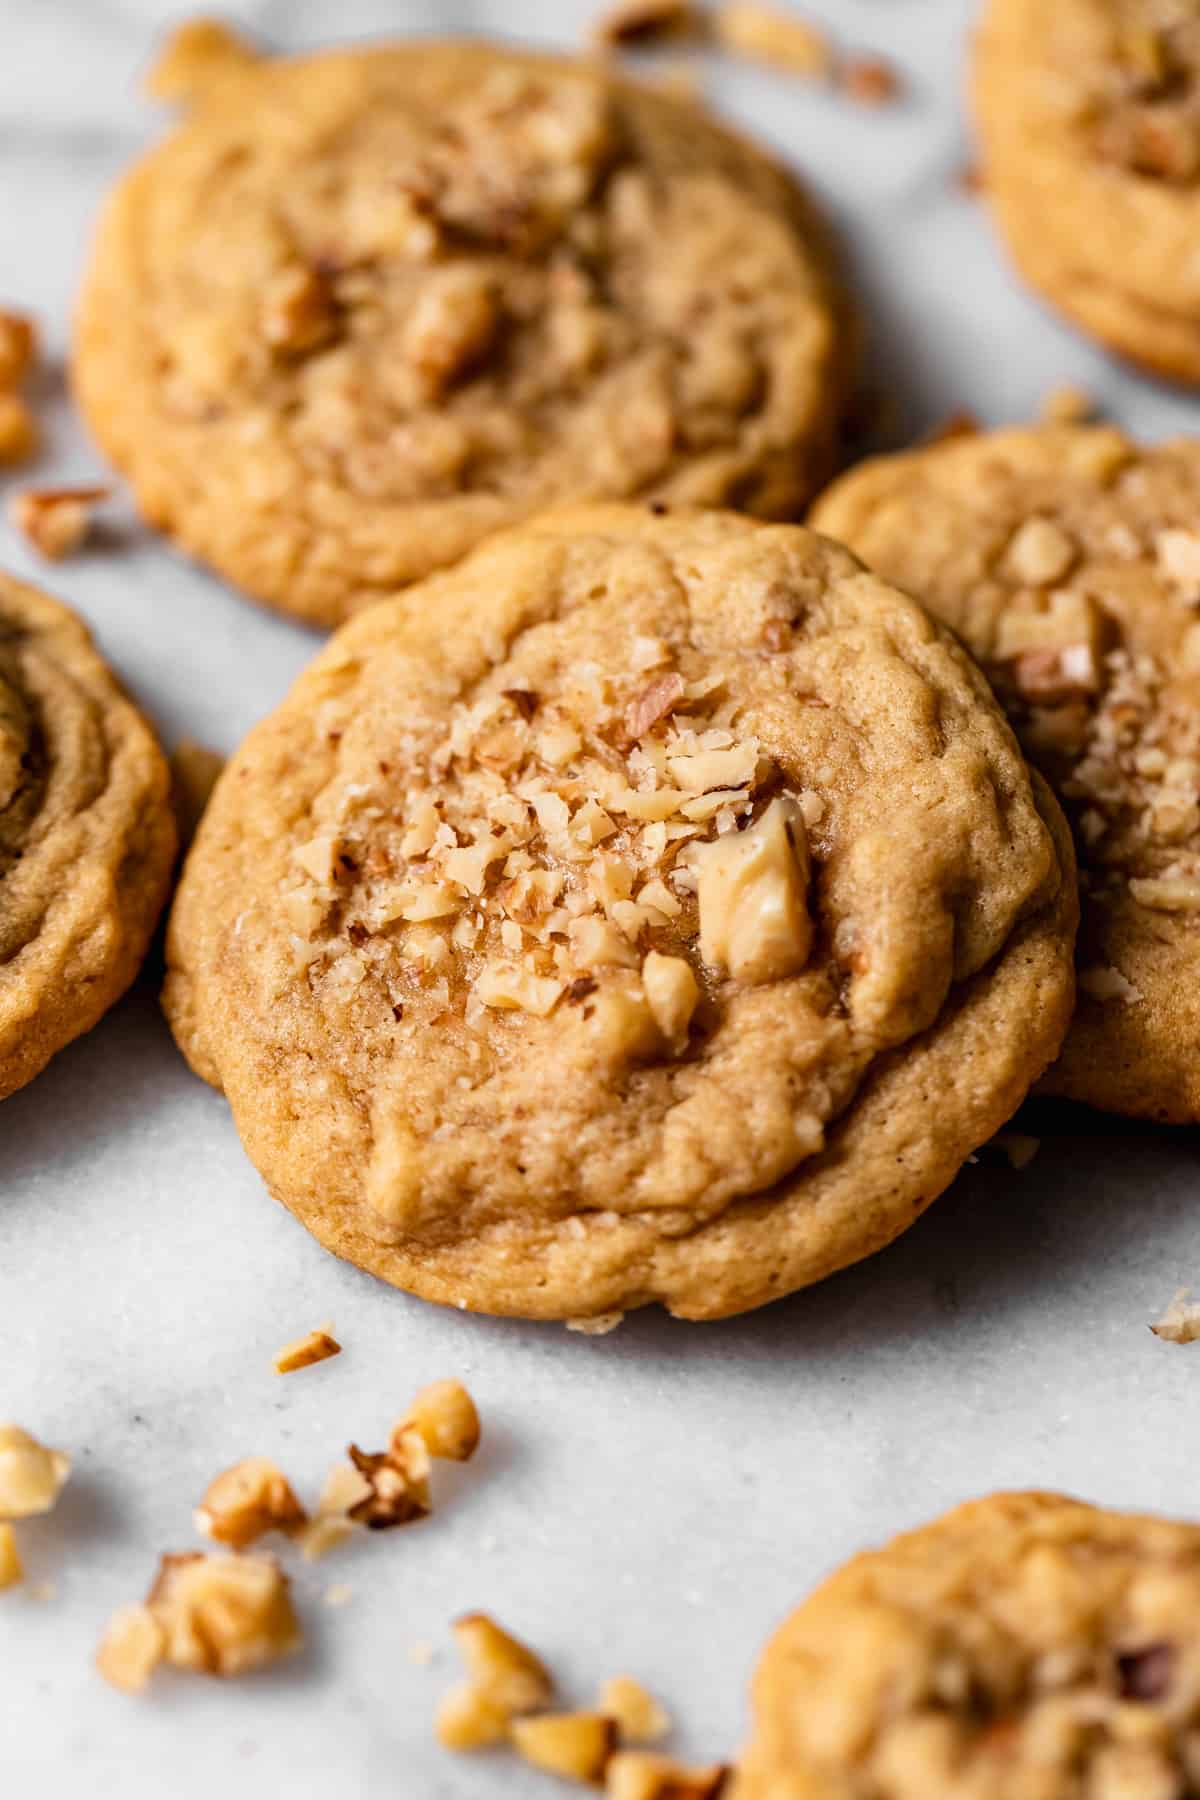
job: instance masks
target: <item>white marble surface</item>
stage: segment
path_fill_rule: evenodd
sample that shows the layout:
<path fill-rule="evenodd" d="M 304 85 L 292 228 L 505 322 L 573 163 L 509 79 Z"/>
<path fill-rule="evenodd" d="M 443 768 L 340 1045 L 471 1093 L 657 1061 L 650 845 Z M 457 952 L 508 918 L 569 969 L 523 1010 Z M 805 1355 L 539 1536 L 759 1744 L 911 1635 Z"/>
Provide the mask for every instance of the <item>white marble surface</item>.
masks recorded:
<path fill-rule="evenodd" d="M 34 1590 L 0 1598 L 0 1792 L 185 1800 L 258 1796 L 534 1796 L 562 1791 L 503 1759 L 451 1760 L 431 1744 L 431 1709 L 453 1672 L 445 1624 L 465 1607 L 490 1607 L 544 1650 L 580 1700 L 605 1673 L 628 1667 L 661 1689 L 696 1754 L 729 1753 L 743 1731 L 745 1679 L 766 1629 L 820 1574 L 856 1547 L 994 1485 L 1057 1485 L 1116 1503 L 1193 1512 L 1200 1352 L 1159 1345 L 1145 1327 L 1176 1286 L 1200 1275 L 1194 1139 L 1059 1117 L 1030 1170 L 973 1169 L 892 1252 L 759 1316 L 701 1329 L 642 1314 L 605 1339 L 446 1314 L 389 1291 L 324 1255 L 263 1193 L 220 1100 L 186 1073 L 145 986 L 4 1109 L 0 1135 L 0 1410 L 77 1453 L 77 1473 L 57 1514 L 23 1533 Z M 1192 425 L 1200 406 L 1121 372 L 1049 319 L 1009 278 L 981 210 L 953 182 L 966 157 L 960 103 L 964 0 L 809 0 L 847 39 L 894 55 L 911 84 L 906 105 L 872 114 L 765 73 L 727 68 L 711 83 L 724 107 L 806 168 L 839 217 L 869 309 L 875 347 L 916 425 L 964 405 L 993 421 L 1026 415 L 1051 383 L 1074 379 L 1101 395 L 1118 418 L 1150 434 Z M 110 1610 L 141 1593 L 159 1550 L 191 1545 L 190 1508 L 213 1472 L 246 1452 L 274 1453 L 307 1493 L 349 1436 L 374 1443 L 416 1382 L 453 1371 L 476 1389 L 488 1430 L 478 1462 L 442 1481 L 442 1508 L 428 1525 L 358 1544 L 298 1579 L 312 1647 L 293 1667 L 227 1687 L 170 1677 L 140 1704 L 106 1690 L 89 1666 L 93 1642 Z M 157 31 L 187 8 L 162 0 L 0 0 L 0 298 L 36 311 L 59 363 L 87 230 L 102 191 L 156 126 L 135 85 Z M 61 566 L 47 583 L 84 611 L 169 740 L 183 731 L 227 749 L 284 692 L 315 640 L 253 609 L 130 524 L 122 543 Z M 577 42 L 589 0 L 496 0 L 494 5 L 264 0 L 229 8 L 285 44 L 435 25 Z M 282 1383 L 269 1370 L 278 1343 L 328 1317 L 347 1346 L 342 1358 Z M 56 383 L 47 382 L 48 476 L 89 475 L 97 466 Z M 0 564 L 45 577 L 3 524 Z M 425 1639 L 441 1649 L 432 1668 L 414 1667 L 406 1650 Z M 332 1581 L 354 1589 L 341 1611 L 321 1604 Z"/>

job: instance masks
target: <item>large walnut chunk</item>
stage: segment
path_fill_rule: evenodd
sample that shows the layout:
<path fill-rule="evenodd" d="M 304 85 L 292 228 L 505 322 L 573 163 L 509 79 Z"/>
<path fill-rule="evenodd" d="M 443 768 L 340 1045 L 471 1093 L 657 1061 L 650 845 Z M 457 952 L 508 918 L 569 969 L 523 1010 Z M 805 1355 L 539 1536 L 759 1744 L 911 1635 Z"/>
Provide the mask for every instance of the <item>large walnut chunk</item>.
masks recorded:
<path fill-rule="evenodd" d="M 288 1578 L 272 1559 L 260 1556 L 166 1555 L 145 1603 L 163 1632 L 162 1657 L 175 1667 L 230 1678 L 300 1649 L 303 1641 L 292 1605 Z"/>
<path fill-rule="evenodd" d="M 802 816 L 793 803 L 783 798 L 773 800 L 755 824 L 743 832 L 728 834 L 696 849 L 701 953 L 706 963 L 725 970 L 738 982 L 750 986 L 796 973 L 806 962 L 812 945 L 812 923 L 806 907 L 811 864 Z"/>
<path fill-rule="evenodd" d="M 221 1473 L 211 1483 L 195 1516 L 196 1529 L 216 1541 L 236 1549 L 244 1548 L 271 1530 L 291 1532 L 306 1523 L 305 1511 L 283 1473 L 267 1458 L 250 1456 Z"/>

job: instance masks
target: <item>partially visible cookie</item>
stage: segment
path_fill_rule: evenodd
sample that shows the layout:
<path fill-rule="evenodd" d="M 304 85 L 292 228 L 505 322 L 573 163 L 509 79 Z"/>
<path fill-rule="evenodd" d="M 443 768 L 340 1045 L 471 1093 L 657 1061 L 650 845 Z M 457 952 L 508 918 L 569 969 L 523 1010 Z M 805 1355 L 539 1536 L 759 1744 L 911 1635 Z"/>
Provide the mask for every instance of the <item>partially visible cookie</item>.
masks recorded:
<path fill-rule="evenodd" d="M 814 511 L 814 524 L 847 543 L 884 577 L 917 594 L 961 635 L 994 683 L 1028 755 L 1046 774 L 1073 822 L 1081 870 L 1080 1000 L 1062 1057 L 1045 1079 L 1046 1090 L 1122 1113 L 1180 1122 L 1200 1120 L 1200 553 L 1200 441 L 1181 439 L 1156 448 L 1140 446 L 1110 427 L 1047 427 L 964 436 L 863 465 L 836 483 Z"/>
<path fill-rule="evenodd" d="M 78 317 L 76 390 L 98 440 L 130 478 L 144 514 L 250 594 L 313 623 L 326 624 L 462 556 L 488 533 L 557 500 L 651 496 L 793 518 L 829 472 L 849 377 L 851 335 L 820 222 L 790 174 L 697 108 L 621 78 L 605 64 L 539 57 L 483 43 L 388 42 L 294 59 L 266 58 L 212 28 L 190 34 L 166 69 L 166 87 L 193 107 L 185 123 L 121 182 L 100 223 Z"/>
<path fill-rule="evenodd" d="M 754 1683 L 754 1733 L 732 1787 L 731 1800 L 1158 1800 L 1186 1800 L 1200 1785 L 1200 1526 L 1109 1511 L 1052 1493 L 1002 1493 L 960 1506 L 931 1524 L 853 1558 L 803 1603 L 769 1642 Z"/>
<path fill-rule="evenodd" d="M 1057 1047 L 1069 1016 L 1076 899 L 1069 837 L 1048 793 L 1029 773 L 979 671 L 922 609 L 811 532 L 736 517 L 611 506 L 554 513 L 494 539 L 461 564 L 350 622 L 229 762 L 198 831 L 170 924 L 166 1010 L 185 1055 L 228 1095 L 242 1139 L 269 1186 L 328 1247 L 406 1289 L 463 1308 L 550 1318 L 591 1318 L 655 1301 L 695 1319 L 737 1313 L 818 1279 L 895 1238 L 949 1182 L 970 1152 L 1009 1116 Z"/>
<path fill-rule="evenodd" d="M 1111 348 L 1168 377 L 1200 383 L 1200 270 L 1193 250 L 1200 225 L 1200 17 L 1193 6 L 1157 0 L 990 0 L 979 31 L 974 66 L 975 107 L 986 166 L 986 191 L 1015 260 L 1032 284 L 1063 312 Z"/>
<path fill-rule="evenodd" d="M 134 978 L 167 893 L 175 845 L 166 766 L 152 732 L 96 651 L 85 625 L 69 610 L 16 580 L 0 574 L 0 1097 L 32 1080 L 57 1050 L 92 1027 Z"/>

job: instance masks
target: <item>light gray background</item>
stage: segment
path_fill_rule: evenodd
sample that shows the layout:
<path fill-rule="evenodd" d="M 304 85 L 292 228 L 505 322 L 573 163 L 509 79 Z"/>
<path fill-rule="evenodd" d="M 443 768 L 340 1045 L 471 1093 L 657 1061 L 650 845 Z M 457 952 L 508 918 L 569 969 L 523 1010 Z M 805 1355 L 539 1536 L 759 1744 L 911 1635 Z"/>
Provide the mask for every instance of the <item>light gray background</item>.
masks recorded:
<path fill-rule="evenodd" d="M 331 1259 L 267 1198 L 241 1150 L 224 1103 L 190 1076 L 172 1047 L 148 984 L 4 1107 L 0 1136 L 0 1411 L 75 1453 L 78 1470 L 55 1516 L 21 1532 L 32 1582 L 55 1587 L 0 1596 L 0 1793 L 35 1775 L 38 1793 L 181 1800 L 287 1795 L 482 1797 L 566 1792 L 502 1758 L 451 1759 L 431 1743 L 432 1707 L 456 1671 L 445 1628 L 459 1610 L 488 1607 L 541 1648 L 580 1701 L 606 1673 L 633 1670 L 663 1692 L 696 1755 L 731 1753 L 744 1730 L 744 1685 L 762 1638 L 785 1609 L 845 1554 L 966 1496 L 1004 1485 L 1046 1485 L 1125 1505 L 1200 1513 L 1197 1438 L 1200 1351 L 1161 1345 L 1145 1328 L 1177 1286 L 1200 1274 L 1194 1139 L 1061 1114 L 1028 1171 L 975 1167 L 894 1250 L 814 1291 L 742 1321 L 699 1328 L 644 1313 L 603 1339 L 446 1313 L 399 1295 Z M 783 77 L 732 66 L 708 72 L 716 98 L 805 169 L 842 223 L 883 360 L 915 426 L 966 405 L 991 422 L 1027 416 L 1050 384 L 1077 380 L 1147 435 L 1193 426 L 1200 406 L 1118 370 L 1047 317 L 1009 278 L 981 207 L 955 187 L 967 154 L 960 102 L 965 0 L 809 0 L 846 40 L 893 56 L 909 82 L 905 105 L 870 113 Z M 308 1495 L 348 1438 L 375 1445 L 416 1383 L 451 1372 L 470 1382 L 486 1420 L 485 1448 L 470 1469 L 446 1473 L 432 1522 L 351 1546 L 298 1578 L 311 1649 L 290 1668 L 228 1686 L 166 1675 L 140 1703 L 109 1691 L 90 1668 L 94 1642 L 112 1608 L 141 1595 L 160 1549 L 191 1547 L 190 1510 L 212 1474 L 245 1453 L 274 1454 Z M 76 431 L 57 376 L 86 235 L 102 192 L 157 125 L 136 84 L 157 32 L 188 9 L 151 0 L 0 0 L 0 298 L 39 314 L 56 368 L 45 395 L 52 445 L 39 476 L 90 477 L 98 464 Z M 243 602 L 130 526 L 124 544 L 45 571 L 0 524 L 0 564 L 46 583 L 82 610 L 169 740 L 184 732 L 227 750 L 284 693 L 317 641 Z M 283 44 L 420 27 L 494 28 L 566 46 L 579 42 L 589 0 L 499 0 L 492 6 L 266 0 L 229 8 Z M 329 1317 L 346 1345 L 342 1358 L 284 1381 L 269 1369 L 278 1344 Z M 406 1650 L 425 1639 L 441 1647 L 432 1668 L 413 1667 Z M 342 1611 L 321 1602 L 333 1582 L 355 1590 Z"/>

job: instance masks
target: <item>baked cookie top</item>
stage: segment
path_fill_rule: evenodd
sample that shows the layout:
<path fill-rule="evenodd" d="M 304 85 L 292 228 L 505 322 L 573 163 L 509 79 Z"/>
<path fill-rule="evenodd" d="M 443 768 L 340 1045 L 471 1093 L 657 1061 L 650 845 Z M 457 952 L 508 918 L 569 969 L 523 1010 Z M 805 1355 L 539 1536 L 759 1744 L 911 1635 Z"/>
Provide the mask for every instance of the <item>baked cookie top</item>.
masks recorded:
<path fill-rule="evenodd" d="M 84 623 L 66 608 L 13 578 L 0 574 L 0 1097 L 27 1083 L 63 1045 L 90 1028 L 133 979 L 165 897 L 175 848 L 166 766 L 152 732 L 96 652 Z"/>
<path fill-rule="evenodd" d="M 695 107 L 617 78 L 603 65 L 526 55 L 488 44 L 409 41 L 275 60 L 193 27 L 190 59 L 166 64 L 167 85 L 192 103 L 187 121 L 122 181 L 101 221 L 79 314 L 75 383 L 96 436 L 131 479 L 145 514 L 253 595 L 315 623 L 333 624 L 362 604 L 455 560 L 491 531 L 556 500 L 650 495 L 792 518 L 826 475 L 848 373 L 847 327 L 819 223 L 790 175 Z"/>
<path fill-rule="evenodd" d="M 1108 427 L 1048 427 L 969 435 L 864 465 L 837 483 L 814 511 L 814 524 L 844 540 L 883 576 L 911 590 L 960 633 L 993 681 L 1028 756 L 1046 773 L 1073 822 L 1081 868 L 1080 1002 L 1062 1057 L 1046 1079 L 1050 1090 L 1112 1110 L 1182 1122 L 1200 1118 L 1200 996 L 1192 976 L 1200 966 L 1200 444 L 1187 439 L 1148 449 Z"/>
<path fill-rule="evenodd" d="M 1200 381 L 1200 273 L 1193 251 L 1200 214 L 1200 16 L 1193 5 L 1164 0 L 990 0 L 978 34 L 973 85 L 987 171 L 987 191 L 1019 263 L 1048 296 L 1113 347 L 1167 374 Z"/>
<path fill-rule="evenodd" d="M 225 769 L 189 857 L 169 932 L 167 1011 L 185 1054 L 227 1093 L 247 1149 L 271 1187 L 328 1245 L 402 1286 L 465 1307 L 549 1317 L 592 1315 L 660 1299 L 681 1315 L 716 1316 L 763 1302 L 877 1248 L 902 1230 L 1011 1110 L 1056 1048 L 1070 1007 L 1074 889 L 1065 826 L 1031 778 L 980 674 L 941 627 L 840 549 L 797 527 L 768 527 L 729 515 L 599 506 L 546 515 L 346 625 Z"/>
<path fill-rule="evenodd" d="M 1062 1800 L 1109 1800 L 1109 1796 L 1186 1796 L 1196 1792 L 1200 1733 L 1200 1528 L 1159 1518 L 1110 1512 L 1051 1493 L 1001 1493 L 961 1506 L 929 1525 L 852 1559 L 800 1606 L 769 1643 L 754 1682 L 754 1733 L 730 1800 Z"/>

